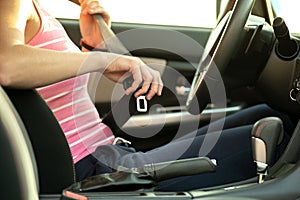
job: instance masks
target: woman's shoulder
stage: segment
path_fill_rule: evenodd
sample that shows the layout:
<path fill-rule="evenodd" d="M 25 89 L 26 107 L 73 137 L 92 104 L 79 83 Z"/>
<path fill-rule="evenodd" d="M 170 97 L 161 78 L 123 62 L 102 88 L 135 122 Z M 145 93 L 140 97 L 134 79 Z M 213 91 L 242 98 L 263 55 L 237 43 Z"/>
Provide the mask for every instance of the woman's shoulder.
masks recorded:
<path fill-rule="evenodd" d="M 24 34 L 25 31 L 28 30 L 27 26 L 29 23 L 31 27 L 32 25 L 33 20 L 37 20 L 34 7 L 33 2 L 32 0 L 11 0 L 7 1 L 0 1 L 0 15 L 1 31 L 5 37 L 15 37 L 15 35 L 11 34 L 12 29 L 21 33 Z"/>

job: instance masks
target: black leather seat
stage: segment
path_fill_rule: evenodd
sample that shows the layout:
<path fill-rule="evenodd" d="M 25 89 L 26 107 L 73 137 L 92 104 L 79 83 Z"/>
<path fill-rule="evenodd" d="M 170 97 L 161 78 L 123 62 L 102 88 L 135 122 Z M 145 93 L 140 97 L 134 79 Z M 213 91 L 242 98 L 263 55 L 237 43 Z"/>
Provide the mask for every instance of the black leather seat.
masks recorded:
<path fill-rule="evenodd" d="M 44 101 L 35 90 L 22 90 L 4 89 L 20 116 L 26 128 L 35 156 L 38 172 L 39 185 L 40 189 L 40 194 L 60 194 L 62 191 L 76 181 L 74 166 L 70 150 L 62 130 L 52 112 Z"/>
<path fill-rule="evenodd" d="M 37 178 L 38 173 L 33 150 L 25 128 L 18 114 L 1 86 L 0 87 L 0 161 L 0 175 L 1 179 L 0 184 L 0 189 L 1 199 L 16 199 L 21 200 L 25 199 L 32 200 L 38 199 L 39 187 L 39 182 Z"/>

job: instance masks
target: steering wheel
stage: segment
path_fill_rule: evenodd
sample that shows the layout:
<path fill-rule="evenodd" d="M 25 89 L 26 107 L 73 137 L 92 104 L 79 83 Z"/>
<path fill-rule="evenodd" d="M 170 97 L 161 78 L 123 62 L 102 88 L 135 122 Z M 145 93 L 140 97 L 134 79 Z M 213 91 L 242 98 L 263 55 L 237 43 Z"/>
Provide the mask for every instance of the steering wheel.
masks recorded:
<path fill-rule="evenodd" d="M 225 94 L 223 83 L 221 76 L 227 69 L 228 64 L 237 47 L 240 42 L 241 36 L 248 18 L 256 0 L 236 0 L 233 10 L 224 17 L 210 35 L 199 65 L 198 66 L 192 83 L 191 88 L 186 105 L 188 111 L 192 114 L 199 114 L 204 110 L 208 103 L 213 101 L 219 94 L 215 94 L 222 92 Z"/>

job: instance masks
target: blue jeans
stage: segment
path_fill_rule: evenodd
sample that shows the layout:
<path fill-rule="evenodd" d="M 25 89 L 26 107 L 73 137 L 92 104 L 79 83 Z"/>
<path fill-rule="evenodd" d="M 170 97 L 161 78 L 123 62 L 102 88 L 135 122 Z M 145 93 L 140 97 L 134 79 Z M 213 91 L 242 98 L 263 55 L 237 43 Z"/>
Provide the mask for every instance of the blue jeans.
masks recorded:
<path fill-rule="evenodd" d="M 274 116 L 280 117 L 283 121 L 286 132 L 292 132 L 294 126 L 288 117 L 264 104 L 260 104 L 240 111 L 225 118 L 224 125 L 221 132 L 215 131 L 207 133 L 209 129 L 207 125 L 191 133 L 173 141 L 168 144 L 146 152 L 136 152 L 128 151 L 115 145 L 108 145 L 98 147 L 94 154 L 87 157 L 75 164 L 78 180 L 82 180 L 88 176 L 110 171 L 110 169 L 120 165 L 127 167 L 139 167 L 145 164 L 161 162 L 173 160 L 203 156 L 216 159 L 218 164 L 216 172 L 191 176 L 179 177 L 159 182 L 156 189 L 162 191 L 183 191 L 200 188 L 220 185 L 237 181 L 241 181 L 256 176 L 256 168 L 254 164 L 252 156 L 251 137 L 251 131 L 254 123 L 259 120 L 265 117 Z M 209 127 L 217 127 L 223 120 L 218 120 L 210 123 Z"/>

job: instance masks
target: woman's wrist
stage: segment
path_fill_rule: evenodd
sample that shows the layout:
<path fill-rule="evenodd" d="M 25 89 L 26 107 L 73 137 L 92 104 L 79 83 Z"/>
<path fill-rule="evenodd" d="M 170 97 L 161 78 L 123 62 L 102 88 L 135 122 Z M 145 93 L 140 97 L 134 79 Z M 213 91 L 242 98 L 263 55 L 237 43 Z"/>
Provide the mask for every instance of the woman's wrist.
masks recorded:
<path fill-rule="evenodd" d="M 80 46 L 86 50 L 91 51 L 99 51 L 106 52 L 108 51 L 106 47 L 104 46 L 106 45 L 98 46 L 100 45 L 95 46 L 91 45 L 83 39 L 81 39 L 80 42 Z"/>
<path fill-rule="evenodd" d="M 93 51 L 91 52 L 84 52 L 84 55 L 86 55 L 80 67 L 80 72 L 77 74 L 81 74 L 93 72 L 97 72 L 104 73 L 110 65 L 116 61 L 120 56 L 120 55 L 112 53 L 106 52 Z"/>

